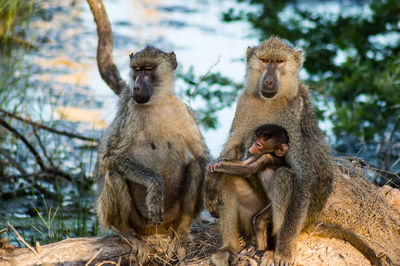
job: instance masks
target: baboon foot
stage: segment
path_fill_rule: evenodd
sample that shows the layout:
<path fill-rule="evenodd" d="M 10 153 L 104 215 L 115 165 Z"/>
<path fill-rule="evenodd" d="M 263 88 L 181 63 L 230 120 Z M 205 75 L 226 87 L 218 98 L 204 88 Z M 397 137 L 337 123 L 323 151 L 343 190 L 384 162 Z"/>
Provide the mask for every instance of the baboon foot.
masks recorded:
<path fill-rule="evenodd" d="M 169 258 L 176 258 L 180 260 L 184 258 L 186 255 L 187 251 L 190 247 L 192 245 L 193 241 L 191 234 L 189 232 L 181 233 L 177 233 L 173 232 L 172 238 L 167 250 L 167 254 Z"/>
<path fill-rule="evenodd" d="M 140 263 L 145 263 L 148 257 L 148 255 L 150 251 L 150 249 L 146 242 L 141 239 L 137 236 L 133 235 L 126 235 L 126 237 L 129 241 L 131 243 L 132 251 L 133 254 Z"/>
<path fill-rule="evenodd" d="M 276 252 L 269 250 L 264 253 L 264 254 L 261 261 L 261 266 L 290 266 L 295 265 L 294 262 L 294 256 L 282 256 L 280 255 Z"/>
<path fill-rule="evenodd" d="M 211 261 L 213 265 L 218 266 L 226 266 L 230 265 L 230 261 L 232 261 L 234 256 L 234 254 L 230 249 L 225 248 L 221 249 L 212 255 L 211 257 Z"/>

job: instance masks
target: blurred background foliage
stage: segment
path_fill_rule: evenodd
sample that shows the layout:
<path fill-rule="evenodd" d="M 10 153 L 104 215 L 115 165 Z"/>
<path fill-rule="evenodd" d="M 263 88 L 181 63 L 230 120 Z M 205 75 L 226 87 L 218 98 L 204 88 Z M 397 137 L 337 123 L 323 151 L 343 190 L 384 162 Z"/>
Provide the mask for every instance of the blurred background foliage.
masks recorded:
<path fill-rule="evenodd" d="M 317 1 L 251 0 L 236 0 L 249 6 L 244 10 L 230 9 L 220 16 L 227 23 L 240 20 L 249 22 L 261 41 L 273 35 L 277 35 L 305 51 L 304 69 L 300 76 L 312 89 L 317 115 L 334 149 L 340 155 L 345 154 L 358 157 L 372 167 L 375 182 L 382 185 L 387 183 L 399 187 L 400 154 L 400 0 L 364 0 L 318 1 L 318 5 L 326 3 L 326 9 L 310 9 Z M 99 232 L 94 207 L 93 172 L 94 156 L 93 149 L 101 132 L 94 132 L 89 137 L 89 141 L 65 136 L 19 120 L 15 117 L 23 117 L 53 129 L 61 129 L 74 132 L 75 123 L 61 120 L 52 115 L 60 100 L 52 91 L 52 84 L 43 85 L 29 79 L 39 70 L 34 64 L 27 64 L 30 54 L 35 52 L 47 39 L 29 40 L 26 33 L 34 34 L 29 26 L 32 21 L 48 21 L 58 9 L 51 7 L 43 8 L 43 0 L 0 0 L 0 109 L 9 113 L 0 111 L 0 215 L 0 227 L 5 227 L 5 221 L 10 220 L 31 244 L 36 240 L 50 242 L 69 237 L 95 235 Z M 192 67 L 186 72 L 177 72 L 177 79 L 185 84 L 186 90 L 181 95 L 196 103 L 196 111 L 204 128 L 211 129 L 218 127 L 218 112 L 234 104 L 243 87 L 243 83 L 236 83 L 211 68 L 204 76 L 196 76 Z M 41 159 L 42 165 L 24 142 L 23 138 L 32 145 Z M 40 86 L 47 86 L 44 94 L 36 93 Z M 330 4 L 335 7 L 332 12 L 328 12 Z"/>

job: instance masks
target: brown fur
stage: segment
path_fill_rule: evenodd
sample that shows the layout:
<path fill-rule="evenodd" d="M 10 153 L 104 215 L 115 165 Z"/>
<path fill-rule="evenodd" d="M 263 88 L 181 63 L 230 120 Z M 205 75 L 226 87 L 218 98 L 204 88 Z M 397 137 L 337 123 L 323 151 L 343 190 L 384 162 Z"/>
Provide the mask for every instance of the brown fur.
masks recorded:
<path fill-rule="evenodd" d="M 254 128 L 267 123 L 280 125 L 288 131 L 290 146 L 286 156 L 287 163 L 296 174 L 292 174 L 285 167 L 279 168 L 275 173 L 274 179 L 277 183 L 272 189 L 277 198 L 272 202 L 273 220 L 273 229 L 277 236 L 277 240 L 274 258 L 275 263 L 293 263 L 295 256 L 296 240 L 302 228 L 313 221 L 324 205 L 327 197 L 331 191 L 332 167 L 330 161 L 330 149 L 318 127 L 310 97 L 308 88 L 299 82 L 298 74 L 299 68 L 302 64 L 301 57 L 301 51 L 297 51 L 275 36 L 263 42 L 260 46 L 248 49 L 247 60 L 246 87 L 239 99 L 231 131 L 220 157 L 231 160 L 242 158 L 251 141 L 251 133 Z M 223 245 L 222 249 L 231 248 L 236 252 L 240 250 L 238 236 L 239 224 L 241 220 L 250 223 L 251 216 L 265 205 L 265 196 L 258 196 L 252 204 L 244 207 L 247 211 L 242 211 L 238 200 L 237 190 L 230 185 L 236 178 L 222 175 L 218 198 L 221 203 L 218 208 Z M 274 60 L 279 59 L 286 61 L 285 65 L 276 75 L 279 82 L 279 89 L 275 97 L 267 98 L 261 96 L 259 83 L 265 69 L 262 60 L 266 59 Z M 281 190 L 279 180 L 288 180 L 286 190 Z M 258 190 L 253 186 L 249 190 Z"/>
<path fill-rule="evenodd" d="M 153 47 L 147 47 L 135 55 L 131 55 L 132 79 L 137 75 L 134 68 L 150 66 L 155 68 L 153 72 L 155 82 L 151 85 L 154 90 L 149 102 L 145 104 L 137 104 L 132 97 L 134 82 L 121 93 L 116 117 L 105 133 L 100 144 L 96 178 L 99 189 L 99 194 L 97 202 L 97 210 L 101 225 L 108 229 L 112 225 L 141 245 L 140 236 L 158 233 L 164 233 L 173 231 L 184 236 L 188 235 L 193 220 L 200 212 L 202 207 L 204 168 L 208 160 L 208 151 L 204 143 L 203 138 L 187 106 L 173 94 L 174 78 L 174 70 L 177 64 L 174 53 L 165 53 Z M 189 151 L 187 143 L 191 145 Z"/>

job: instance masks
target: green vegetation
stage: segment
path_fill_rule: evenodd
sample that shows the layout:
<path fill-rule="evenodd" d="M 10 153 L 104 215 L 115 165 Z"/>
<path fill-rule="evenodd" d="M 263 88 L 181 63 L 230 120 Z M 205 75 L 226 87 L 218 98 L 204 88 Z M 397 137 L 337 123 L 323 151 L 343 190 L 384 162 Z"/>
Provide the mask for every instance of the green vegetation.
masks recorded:
<path fill-rule="evenodd" d="M 48 17 L 52 11 L 41 9 L 41 1 L 26 0 L 12 1 L 0 0 L 0 165 L 0 229 L 6 228 L 8 221 L 15 226 L 21 235 L 32 244 L 38 241 L 45 243 L 57 241 L 65 238 L 98 234 L 98 226 L 93 207 L 94 193 L 92 189 L 93 179 L 93 148 L 96 144 L 96 140 L 82 142 L 81 140 L 51 131 L 45 128 L 66 129 L 72 132 L 75 124 L 56 120 L 53 115 L 53 111 L 59 102 L 59 98 L 52 94 L 51 84 L 41 84 L 30 79 L 35 72 L 32 68 L 33 64 L 26 59 L 28 53 L 36 53 L 35 40 L 29 40 L 32 36 L 30 23 Z M 21 245 L 16 237 L 12 235 L 12 243 Z M 49 94 L 36 93 L 46 87 Z"/>

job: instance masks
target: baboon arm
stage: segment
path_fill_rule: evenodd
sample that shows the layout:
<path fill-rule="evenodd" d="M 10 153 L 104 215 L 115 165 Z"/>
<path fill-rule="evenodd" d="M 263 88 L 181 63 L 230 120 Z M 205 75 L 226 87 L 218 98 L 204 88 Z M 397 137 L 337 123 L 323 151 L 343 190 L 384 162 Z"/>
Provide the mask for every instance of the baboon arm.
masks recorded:
<path fill-rule="evenodd" d="M 164 185 L 161 176 L 139 162 L 127 156 L 120 156 L 118 161 L 119 163 L 114 164 L 114 170 L 122 175 L 124 179 L 131 181 L 131 182 L 145 186 L 147 191 L 146 199 L 145 200 L 148 211 L 148 217 L 152 220 L 154 224 L 158 224 L 162 222 L 163 217 L 164 205 Z"/>
<path fill-rule="evenodd" d="M 262 170 L 269 165 L 273 164 L 277 160 L 270 154 L 264 154 L 258 158 L 252 157 L 244 161 L 222 161 L 220 166 L 216 168 L 215 172 L 220 172 L 238 176 L 250 176 L 256 174 Z"/>

